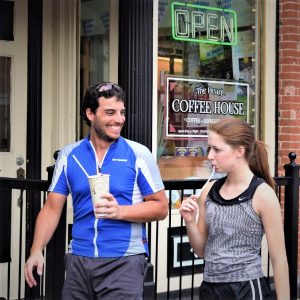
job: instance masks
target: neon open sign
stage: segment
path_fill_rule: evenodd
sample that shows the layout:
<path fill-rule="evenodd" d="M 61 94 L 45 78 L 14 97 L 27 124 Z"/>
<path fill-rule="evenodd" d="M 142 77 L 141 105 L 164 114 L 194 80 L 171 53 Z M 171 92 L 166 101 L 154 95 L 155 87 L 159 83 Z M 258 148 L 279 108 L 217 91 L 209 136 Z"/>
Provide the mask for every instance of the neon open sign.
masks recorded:
<path fill-rule="evenodd" d="M 189 41 L 192 42 L 217 44 L 230 45 L 237 45 L 237 19 L 236 12 L 233 10 L 190 4 L 177 2 L 173 2 L 171 7 L 172 21 L 172 35 L 175 40 Z"/>

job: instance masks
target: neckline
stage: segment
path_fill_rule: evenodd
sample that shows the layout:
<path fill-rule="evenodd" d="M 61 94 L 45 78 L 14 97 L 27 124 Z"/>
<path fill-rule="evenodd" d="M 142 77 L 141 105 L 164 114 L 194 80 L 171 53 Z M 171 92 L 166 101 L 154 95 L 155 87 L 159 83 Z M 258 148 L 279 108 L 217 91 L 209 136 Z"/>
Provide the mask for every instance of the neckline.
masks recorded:
<path fill-rule="evenodd" d="M 227 176 L 224 177 L 216 181 L 211 190 L 212 190 L 212 195 L 210 192 L 211 199 L 215 202 L 226 205 L 244 202 L 250 200 L 249 197 L 249 190 L 252 184 L 257 178 L 254 174 L 253 176 L 248 187 L 242 193 L 236 197 L 231 199 L 224 199 L 220 194 L 220 190 L 223 185 L 224 184 L 227 177 Z"/>

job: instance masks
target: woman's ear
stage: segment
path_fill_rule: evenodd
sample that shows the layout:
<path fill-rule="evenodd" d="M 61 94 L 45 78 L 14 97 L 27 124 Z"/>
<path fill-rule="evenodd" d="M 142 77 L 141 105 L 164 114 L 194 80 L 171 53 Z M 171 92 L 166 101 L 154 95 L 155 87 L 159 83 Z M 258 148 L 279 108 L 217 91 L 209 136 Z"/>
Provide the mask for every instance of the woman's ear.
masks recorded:
<path fill-rule="evenodd" d="M 236 148 L 236 153 L 238 158 L 239 157 L 240 159 L 240 157 L 244 157 L 245 153 L 245 148 L 242 146 L 240 146 Z"/>

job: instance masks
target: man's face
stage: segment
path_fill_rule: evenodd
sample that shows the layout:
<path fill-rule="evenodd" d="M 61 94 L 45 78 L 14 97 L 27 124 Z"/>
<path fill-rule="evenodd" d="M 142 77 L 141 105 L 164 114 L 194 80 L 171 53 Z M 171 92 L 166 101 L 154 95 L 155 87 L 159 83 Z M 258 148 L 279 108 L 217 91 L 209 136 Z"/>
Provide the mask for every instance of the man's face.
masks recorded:
<path fill-rule="evenodd" d="M 91 130 L 94 130 L 96 136 L 100 139 L 108 142 L 112 142 L 120 137 L 122 128 L 125 122 L 125 109 L 123 101 L 118 101 L 116 97 L 114 97 L 107 99 L 101 96 L 98 101 L 99 101 L 99 106 L 94 114 L 88 109 L 86 112 L 88 117 L 91 122 Z"/>

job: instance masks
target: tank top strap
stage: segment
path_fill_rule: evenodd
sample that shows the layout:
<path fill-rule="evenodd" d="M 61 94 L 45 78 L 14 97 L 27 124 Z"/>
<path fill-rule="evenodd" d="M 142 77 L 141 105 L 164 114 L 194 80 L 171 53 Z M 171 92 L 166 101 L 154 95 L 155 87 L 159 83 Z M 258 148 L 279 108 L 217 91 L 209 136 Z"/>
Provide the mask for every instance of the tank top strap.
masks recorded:
<path fill-rule="evenodd" d="M 250 199 L 252 199 L 255 192 L 258 186 L 265 182 L 264 179 L 258 177 L 254 175 L 247 190 L 246 189 L 247 195 Z"/>
<path fill-rule="evenodd" d="M 225 200 L 220 194 L 220 190 L 225 181 L 227 177 L 226 176 L 219 179 L 215 181 L 210 190 L 208 194 L 208 199 L 209 199 L 214 202 L 223 205 L 232 205 L 251 200 L 256 190 L 259 185 L 265 182 L 263 179 L 258 177 L 254 175 L 250 183 L 248 188 L 238 196 L 234 198 L 229 200 Z"/>

